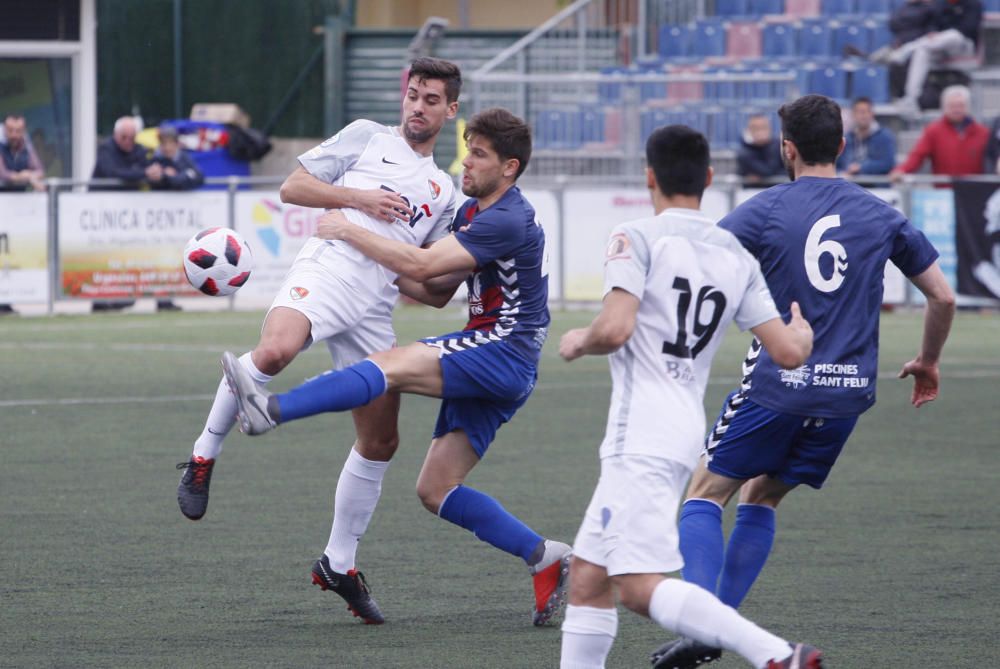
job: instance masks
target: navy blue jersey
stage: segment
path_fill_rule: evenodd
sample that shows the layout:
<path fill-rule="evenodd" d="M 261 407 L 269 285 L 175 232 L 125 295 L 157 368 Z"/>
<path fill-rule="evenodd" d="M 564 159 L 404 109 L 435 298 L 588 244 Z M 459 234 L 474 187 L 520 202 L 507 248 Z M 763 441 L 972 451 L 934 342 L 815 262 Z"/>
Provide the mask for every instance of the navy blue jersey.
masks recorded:
<path fill-rule="evenodd" d="M 515 185 L 495 203 L 484 211 L 479 211 L 477 199 L 467 200 L 460 209 L 452 226 L 458 241 L 476 259 L 477 267 L 467 281 L 469 305 L 469 321 L 465 329 L 478 331 L 493 341 L 504 340 L 533 361 L 537 361 L 546 337 L 550 320 L 548 308 L 548 281 L 545 253 L 545 239 L 543 230 L 536 220 L 534 210 Z"/>
<path fill-rule="evenodd" d="M 861 414 L 875 402 L 879 316 L 882 301 L 884 268 L 889 259 L 908 277 L 922 273 L 937 259 L 938 253 L 924 235 L 888 204 L 858 186 L 838 178 L 802 177 L 792 183 L 775 186 L 752 197 L 718 224 L 733 233 L 758 261 L 779 311 L 787 322 L 790 303 L 796 300 L 815 331 L 814 353 L 800 369 L 788 371 L 779 368 L 763 350 L 744 384 L 749 383 L 749 395 L 757 404 L 776 411 L 816 417 L 841 417 Z"/>

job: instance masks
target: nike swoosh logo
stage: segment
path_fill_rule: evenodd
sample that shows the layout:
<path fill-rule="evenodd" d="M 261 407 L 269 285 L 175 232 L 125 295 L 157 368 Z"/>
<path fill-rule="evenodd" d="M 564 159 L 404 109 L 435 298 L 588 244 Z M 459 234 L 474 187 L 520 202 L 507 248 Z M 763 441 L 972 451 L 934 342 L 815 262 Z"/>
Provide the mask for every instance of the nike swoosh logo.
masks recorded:
<path fill-rule="evenodd" d="M 221 436 L 225 436 L 225 432 L 218 432 L 209 427 L 208 430 L 209 433 L 214 435 Z"/>
<path fill-rule="evenodd" d="M 384 163 L 394 165 L 399 165 L 399 163 L 387 160 L 387 158 L 383 156 L 382 161 Z"/>
<path fill-rule="evenodd" d="M 270 420 L 270 417 L 266 409 L 267 408 L 262 408 L 257 395 L 255 394 L 247 396 L 247 402 L 251 404 L 255 409 L 266 417 Z"/>

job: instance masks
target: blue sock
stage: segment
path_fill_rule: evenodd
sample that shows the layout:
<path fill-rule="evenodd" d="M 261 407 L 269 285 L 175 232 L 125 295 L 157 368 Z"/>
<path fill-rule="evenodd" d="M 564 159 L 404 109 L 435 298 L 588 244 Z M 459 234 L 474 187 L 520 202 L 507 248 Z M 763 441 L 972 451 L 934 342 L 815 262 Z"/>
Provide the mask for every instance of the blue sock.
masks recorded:
<path fill-rule="evenodd" d="M 273 396 L 277 402 L 280 413 L 280 423 L 313 415 L 324 412 L 348 410 L 365 405 L 386 392 L 387 385 L 383 371 L 372 360 L 364 360 L 344 369 L 328 372 L 306 382 L 287 392 Z"/>
<path fill-rule="evenodd" d="M 737 511 L 736 522 L 728 543 L 722 575 L 719 584 L 718 596 L 723 603 L 736 608 L 740 605 L 766 563 L 773 543 L 775 532 L 775 510 L 768 506 L 752 504 L 740 504 Z"/>
<path fill-rule="evenodd" d="M 488 495 L 460 484 L 448 494 L 438 513 L 440 517 L 473 532 L 477 538 L 513 555 L 519 556 L 527 563 L 543 538 L 510 513 L 498 502 Z"/>
<path fill-rule="evenodd" d="M 722 524 L 722 507 L 705 499 L 690 499 L 683 504 L 678 524 L 679 538 L 679 546 L 684 562 L 682 573 L 684 580 L 700 586 L 714 594 L 723 563 L 724 550 Z"/>

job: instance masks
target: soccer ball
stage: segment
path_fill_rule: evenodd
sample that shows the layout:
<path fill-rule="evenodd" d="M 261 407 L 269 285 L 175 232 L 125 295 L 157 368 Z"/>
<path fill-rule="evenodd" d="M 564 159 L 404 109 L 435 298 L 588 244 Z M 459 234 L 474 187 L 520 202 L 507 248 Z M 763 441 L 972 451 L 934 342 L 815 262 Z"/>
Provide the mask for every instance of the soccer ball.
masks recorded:
<path fill-rule="evenodd" d="M 209 296 L 225 296 L 233 293 L 246 283 L 255 265 L 251 249 L 243 237 L 233 229 L 217 227 L 202 230 L 191 238 L 187 243 L 184 250 L 183 265 L 187 279 L 197 289 Z"/>

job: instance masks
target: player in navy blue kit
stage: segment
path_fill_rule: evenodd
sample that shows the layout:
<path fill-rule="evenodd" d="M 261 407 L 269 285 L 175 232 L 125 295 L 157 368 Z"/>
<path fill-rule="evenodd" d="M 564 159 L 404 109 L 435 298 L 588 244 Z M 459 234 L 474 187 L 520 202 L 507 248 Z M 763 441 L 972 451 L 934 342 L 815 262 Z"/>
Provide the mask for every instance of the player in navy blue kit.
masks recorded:
<path fill-rule="evenodd" d="M 531 138 L 529 127 L 505 109 L 488 109 L 472 117 L 465 132 L 469 153 L 463 163 L 462 191 L 470 197 L 456 215 L 452 235 L 425 249 L 380 236 L 350 222 L 338 211 L 325 215 L 318 225 L 318 237 L 343 241 L 411 283 L 409 291 L 427 290 L 436 277 L 442 277 L 439 300 L 447 303 L 457 286 L 454 276 L 468 277 L 469 321 L 464 330 L 375 354 L 355 365 L 317 377 L 288 392 L 273 395 L 257 384 L 229 352 L 222 359 L 227 380 L 237 399 L 241 429 L 248 434 L 261 434 L 284 422 L 328 411 L 344 411 L 361 406 L 391 391 L 443 398 L 437 424 L 417 485 L 418 496 L 429 511 L 475 533 L 478 538 L 525 560 L 533 576 L 536 601 L 533 623 L 545 624 L 563 603 L 570 548 L 567 544 L 546 540 L 487 495 L 462 484 L 485 453 L 497 431 L 524 404 L 536 384 L 538 359 L 550 325 L 544 234 L 532 208 L 515 184 L 530 158 Z M 332 574 L 324 556 L 314 566 L 315 579 L 341 594 L 359 616 L 373 603 L 359 574 Z M 338 590 L 346 582 L 348 594 Z"/>
<path fill-rule="evenodd" d="M 835 162 L 844 145 L 840 107 L 827 97 L 810 94 L 781 107 L 782 153 L 792 182 L 773 187 L 749 199 L 718 224 L 733 233 L 758 260 L 779 311 L 787 318 L 790 302 L 798 301 L 815 334 L 814 350 L 804 366 L 792 371 L 779 369 L 755 339 L 744 363 L 742 386 L 728 396 L 706 443 L 705 455 L 694 473 L 679 520 L 680 547 L 684 561 L 683 578 L 717 594 L 724 604 L 739 606 L 768 559 L 775 532 L 775 509 L 784 497 L 801 483 L 820 489 L 858 419 L 875 401 L 879 322 L 885 263 L 891 260 L 927 298 L 921 354 L 904 365 L 899 377 L 914 376 L 913 405 L 917 407 L 937 397 L 939 380 L 938 361 L 954 315 L 954 296 L 936 261 L 939 253 L 898 211 L 856 185 L 836 177 Z M 719 658 L 721 651 L 685 638 L 668 643 L 653 653 L 654 667 L 692 667 Z M 736 522 L 726 546 L 722 528 L 722 510 L 737 490 L 741 490 Z"/>

